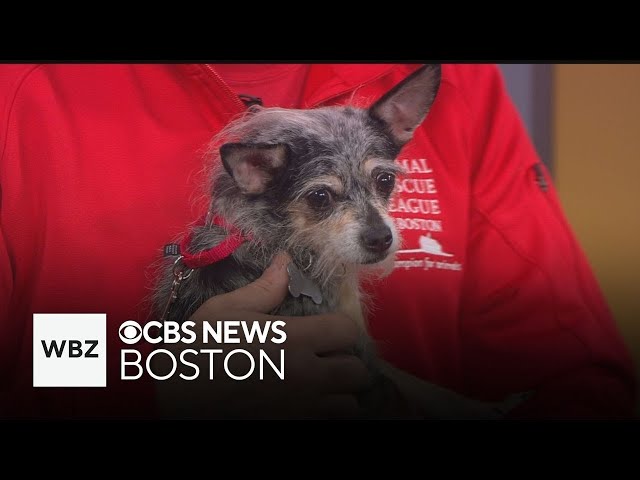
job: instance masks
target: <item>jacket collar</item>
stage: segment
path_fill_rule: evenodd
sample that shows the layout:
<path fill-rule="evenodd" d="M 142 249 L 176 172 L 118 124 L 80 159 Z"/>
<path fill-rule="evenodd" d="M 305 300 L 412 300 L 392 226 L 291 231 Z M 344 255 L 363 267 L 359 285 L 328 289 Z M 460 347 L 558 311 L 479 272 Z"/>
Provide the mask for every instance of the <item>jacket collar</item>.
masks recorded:
<path fill-rule="evenodd" d="M 379 78 L 391 72 L 395 65 L 391 64 L 313 64 L 307 80 L 304 95 L 306 102 L 305 107 L 314 107 L 334 97 L 350 92 L 359 87 L 374 81 Z"/>
<path fill-rule="evenodd" d="M 315 107 L 335 97 L 351 92 L 357 88 L 374 81 L 388 74 L 397 66 L 393 64 L 323 64 L 312 64 L 303 92 L 304 103 L 301 107 L 306 108 Z M 215 84 L 207 65 L 199 64 L 183 64 L 179 66 L 188 74 L 199 77 L 215 89 L 220 89 L 220 85 Z"/>

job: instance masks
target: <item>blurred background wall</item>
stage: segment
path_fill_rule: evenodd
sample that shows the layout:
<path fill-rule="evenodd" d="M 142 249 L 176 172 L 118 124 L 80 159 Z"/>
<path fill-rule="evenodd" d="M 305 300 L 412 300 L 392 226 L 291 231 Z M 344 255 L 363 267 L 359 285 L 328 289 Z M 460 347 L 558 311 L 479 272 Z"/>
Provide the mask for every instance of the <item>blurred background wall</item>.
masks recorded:
<path fill-rule="evenodd" d="M 583 65 L 501 64 L 501 68 L 510 93 L 524 120 L 541 157 L 550 168 L 566 214 L 593 268 L 635 362 L 640 379 L 640 105 L 640 65 L 597 64 Z M 640 414 L 640 398 L 637 409 Z"/>

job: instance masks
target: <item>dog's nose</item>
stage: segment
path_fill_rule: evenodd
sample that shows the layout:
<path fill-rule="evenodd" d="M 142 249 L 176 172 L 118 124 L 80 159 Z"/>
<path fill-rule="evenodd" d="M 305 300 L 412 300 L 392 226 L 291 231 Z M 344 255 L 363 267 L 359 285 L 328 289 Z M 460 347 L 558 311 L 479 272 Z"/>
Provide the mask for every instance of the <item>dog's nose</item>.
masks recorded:
<path fill-rule="evenodd" d="M 372 227 L 364 231 L 361 235 L 362 242 L 366 249 L 375 253 L 382 253 L 389 249 L 393 240 L 393 236 L 389 227 L 385 225 Z"/>

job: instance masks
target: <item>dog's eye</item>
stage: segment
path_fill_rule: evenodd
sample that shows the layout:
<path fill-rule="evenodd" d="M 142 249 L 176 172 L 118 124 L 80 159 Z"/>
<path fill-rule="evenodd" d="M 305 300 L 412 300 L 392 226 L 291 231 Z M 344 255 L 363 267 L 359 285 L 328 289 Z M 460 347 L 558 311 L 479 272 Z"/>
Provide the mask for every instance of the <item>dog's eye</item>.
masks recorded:
<path fill-rule="evenodd" d="M 312 207 L 318 209 L 322 209 L 326 208 L 330 206 L 332 202 L 332 198 L 331 193 L 328 189 L 323 188 L 312 192 L 307 196 L 308 200 Z"/>
<path fill-rule="evenodd" d="M 395 175 L 391 173 L 387 172 L 381 172 L 376 177 L 376 186 L 380 193 L 387 196 L 391 194 L 394 188 L 395 184 Z"/>

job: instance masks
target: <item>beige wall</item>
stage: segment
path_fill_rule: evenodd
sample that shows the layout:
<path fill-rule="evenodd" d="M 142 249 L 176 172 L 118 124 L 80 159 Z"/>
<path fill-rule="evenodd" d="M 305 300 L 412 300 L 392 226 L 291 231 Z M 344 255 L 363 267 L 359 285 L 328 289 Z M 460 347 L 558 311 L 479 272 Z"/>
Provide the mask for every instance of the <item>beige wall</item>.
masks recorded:
<path fill-rule="evenodd" d="M 640 372 L 640 65 L 556 65 L 554 71 L 554 123 L 553 156 L 555 164 L 556 184 L 567 215 L 589 258 L 636 363 L 636 367 Z"/>

